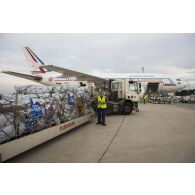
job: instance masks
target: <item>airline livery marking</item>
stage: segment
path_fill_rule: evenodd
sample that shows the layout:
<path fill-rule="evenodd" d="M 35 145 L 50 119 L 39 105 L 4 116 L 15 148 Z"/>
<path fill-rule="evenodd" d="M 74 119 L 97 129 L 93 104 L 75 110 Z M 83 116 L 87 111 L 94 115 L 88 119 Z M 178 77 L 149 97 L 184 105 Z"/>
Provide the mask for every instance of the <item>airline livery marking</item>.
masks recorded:
<path fill-rule="evenodd" d="M 34 56 L 32 55 L 30 49 L 29 50 L 26 46 L 26 49 L 32 58 L 36 63 L 38 63 Z M 41 73 L 45 73 L 45 70 L 41 67 L 39 67 L 39 68 L 41 72 Z M 44 65 L 42 61 L 40 62 Z"/>
<path fill-rule="evenodd" d="M 54 81 L 53 80 L 53 78 L 51 77 L 47 80 L 50 82 Z"/>

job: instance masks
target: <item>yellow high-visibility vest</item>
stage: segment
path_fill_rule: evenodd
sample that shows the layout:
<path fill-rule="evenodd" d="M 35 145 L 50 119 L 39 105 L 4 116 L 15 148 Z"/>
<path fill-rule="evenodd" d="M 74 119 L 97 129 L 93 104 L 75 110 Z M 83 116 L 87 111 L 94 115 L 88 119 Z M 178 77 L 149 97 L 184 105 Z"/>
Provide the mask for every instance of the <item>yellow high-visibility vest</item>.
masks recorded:
<path fill-rule="evenodd" d="M 101 99 L 101 96 L 98 96 L 98 108 L 103 108 L 103 109 L 107 108 L 106 99 L 105 95 L 104 97 L 103 95 Z"/>

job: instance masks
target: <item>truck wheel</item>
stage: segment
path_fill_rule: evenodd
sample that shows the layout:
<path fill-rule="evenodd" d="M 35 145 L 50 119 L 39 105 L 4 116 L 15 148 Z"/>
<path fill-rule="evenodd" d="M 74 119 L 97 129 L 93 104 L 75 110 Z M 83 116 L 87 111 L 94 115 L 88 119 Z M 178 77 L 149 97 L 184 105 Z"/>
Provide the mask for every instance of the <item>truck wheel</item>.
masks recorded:
<path fill-rule="evenodd" d="M 132 112 L 132 108 L 133 110 L 131 103 L 127 102 L 126 102 L 123 107 L 123 111 L 122 114 L 126 115 L 130 115 Z"/>

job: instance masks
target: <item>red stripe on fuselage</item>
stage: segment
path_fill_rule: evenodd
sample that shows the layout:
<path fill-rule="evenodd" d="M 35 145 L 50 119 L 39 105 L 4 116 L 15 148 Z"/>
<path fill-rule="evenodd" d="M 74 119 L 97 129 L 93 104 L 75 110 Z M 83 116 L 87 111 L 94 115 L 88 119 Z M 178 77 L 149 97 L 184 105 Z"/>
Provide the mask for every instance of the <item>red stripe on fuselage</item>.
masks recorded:
<path fill-rule="evenodd" d="M 155 81 L 157 82 L 153 81 L 139 81 L 141 82 L 154 83 L 161 83 L 165 86 L 176 86 L 176 84 L 166 84 L 161 81 Z"/>

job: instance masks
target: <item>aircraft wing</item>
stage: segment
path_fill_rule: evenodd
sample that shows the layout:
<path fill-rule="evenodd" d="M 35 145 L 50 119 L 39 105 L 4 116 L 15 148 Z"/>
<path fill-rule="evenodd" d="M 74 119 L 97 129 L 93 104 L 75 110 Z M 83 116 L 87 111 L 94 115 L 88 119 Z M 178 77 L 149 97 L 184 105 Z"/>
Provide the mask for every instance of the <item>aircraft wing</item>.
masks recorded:
<path fill-rule="evenodd" d="M 76 80 L 83 81 L 87 81 L 101 84 L 102 82 L 102 84 L 107 80 L 103 78 L 102 78 L 87 74 L 71 70 L 60 67 L 55 66 L 51 65 L 47 65 L 43 66 L 43 67 L 50 71 L 53 71 L 61 73 L 66 77 L 75 77 L 78 79 Z"/>
<path fill-rule="evenodd" d="M 9 71 L 2 71 L 2 73 L 3 73 L 15 76 L 26 79 L 33 81 L 39 82 L 43 79 L 41 77 L 29 75 L 15 72 Z"/>

